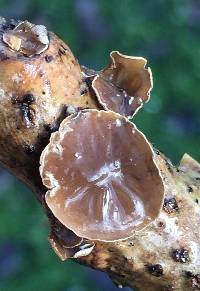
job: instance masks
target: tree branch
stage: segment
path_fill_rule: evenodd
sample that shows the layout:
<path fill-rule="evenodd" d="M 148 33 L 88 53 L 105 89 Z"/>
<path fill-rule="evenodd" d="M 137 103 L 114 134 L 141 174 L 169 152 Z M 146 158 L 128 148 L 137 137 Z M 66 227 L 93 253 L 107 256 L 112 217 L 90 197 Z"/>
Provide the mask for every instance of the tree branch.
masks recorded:
<path fill-rule="evenodd" d="M 50 243 L 62 260 L 72 257 L 80 263 L 102 271 L 106 272 L 118 286 L 125 286 L 136 287 L 140 290 L 200 290 L 200 237 L 198 229 L 200 224 L 200 165 L 189 156 L 184 156 L 179 167 L 174 167 L 166 157 L 155 149 L 155 158 L 165 183 L 165 198 L 163 207 L 157 219 L 150 225 L 127 240 L 107 243 L 96 241 L 81 240 L 59 223 L 49 210 L 44 200 L 46 189 L 42 183 L 39 173 L 39 161 L 41 152 L 48 143 L 51 133 L 57 130 L 62 120 L 70 114 L 84 108 L 101 108 L 91 92 L 87 92 L 89 86 L 81 76 L 81 68 L 66 44 L 56 37 L 53 33 L 49 33 L 49 48 L 37 55 L 27 56 L 10 48 L 2 39 L 4 32 L 13 29 L 18 22 L 8 22 L 4 19 L 0 19 L 0 32 L 1 38 L 0 47 L 0 161 L 6 168 L 30 187 L 37 196 L 38 200 L 42 203 L 49 218 L 51 229 Z"/>

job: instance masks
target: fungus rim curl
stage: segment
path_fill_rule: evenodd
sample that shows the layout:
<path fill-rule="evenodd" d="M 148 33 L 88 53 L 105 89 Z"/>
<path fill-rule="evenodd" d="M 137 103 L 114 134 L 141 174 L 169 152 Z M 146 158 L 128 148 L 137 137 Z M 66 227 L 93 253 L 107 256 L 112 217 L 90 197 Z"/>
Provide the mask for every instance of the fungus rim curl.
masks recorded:
<path fill-rule="evenodd" d="M 113 111 L 122 115 L 130 119 L 138 112 L 138 110 L 142 108 L 144 103 L 146 103 L 150 100 L 151 96 L 150 94 L 153 88 L 153 79 L 152 72 L 150 67 L 146 67 L 147 63 L 147 59 L 140 57 L 125 55 L 117 51 L 111 51 L 110 56 L 111 60 L 109 65 L 101 71 L 96 73 L 96 76 L 93 75 L 94 78 L 92 82 L 92 87 L 94 91 L 99 102 L 104 109 L 108 111 Z M 141 77 L 142 82 L 147 82 L 150 84 L 146 87 L 149 87 L 148 90 L 144 90 L 143 96 L 135 96 L 127 92 L 127 87 L 122 88 L 113 82 L 109 80 L 109 73 L 111 77 L 111 73 L 108 72 L 113 70 L 113 75 L 119 75 L 120 71 L 127 70 L 124 68 L 120 69 L 119 67 L 120 61 L 117 60 L 117 58 L 126 59 L 130 61 L 130 62 L 135 61 L 142 61 L 141 67 L 136 74 L 143 71 L 143 74 L 148 74 L 148 81 L 146 77 Z M 126 94 L 128 96 L 124 98 L 130 99 L 125 103 L 129 105 L 130 109 L 132 104 L 135 102 L 136 108 L 132 110 L 129 116 L 124 113 L 120 112 L 120 107 L 117 111 L 109 107 L 104 97 L 104 101 L 100 95 L 99 89 L 96 88 L 96 83 L 104 82 L 108 85 L 113 86 L 120 91 L 121 88 Z M 102 92 L 101 96 L 106 96 L 106 94 Z M 143 87 L 143 83 L 142 85 L 139 87 Z M 120 81 L 123 83 L 124 80 Z M 131 100 L 132 97 L 134 101 Z M 136 89 L 139 90 L 139 88 Z"/>
<path fill-rule="evenodd" d="M 77 236 L 85 238 L 94 241 L 101 241 L 108 242 L 119 241 L 127 239 L 133 236 L 137 232 L 144 229 L 154 221 L 158 216 L 162 208 L 164 199 L 165 191 L 164 182 L 158 166 L 155 160 L 155 154 L 151 145 L 143 133 L 138 130 L 136 126 L 127 119 L 119 114 L 112 111 L 107 111 L 92 109 L 88 109 L 80 111 L 76 114 L 71 115 L 64 120 L 61 124 L 59 130 L 51 135 L 49 143 L 43 151 L 40 158 L 40 174 L 42 178 L 43 184 L 49 189 L 46 193 L 45 198 L 47 205 L 54 215 L 61 223 L 74 232 Z M 76 224 L 75 228 L 70 221 L 69 214 L 69 207 L 68 210 L 68 216 L 64 213 L 66 206 L 63 206 L 67 199 L 71 196 L 69 194 L 66 200 L 62 198 L 66 198 L 63 194 L 63 190 L 60 195 L 62 196 L 60 201 L 58 196 L 59 191 L 62 187 L 55 184 L 53 185 L 49 179 L 46 175 L 48 172 L 45 168 L 45 160 L 48 155 L 52 153 L 52 147 L 57 146 L 56 142 L 61 142 L 62 138 L 66 137 L 67 134 L 71 132 L 71 127 L 75 119 L 75 125 L 78 118 L 85 117 L 85 119 L 87 114 L 91 115 L 95 115 L 95 118 L 103 116 L 109 117 L 116 122 L 118 119 L 124 122 L 125 125 L 132 131 L 133 137 L 135 133 L 137 134 L 136 138 L 139 139 L 131 142 L 136 144 L 136 149 L 141 147 L 141 141 L 145 150 L 145 154 L 142 159 L 138 154 L 136 158 L 137 158 L 145 164 L 146 164 L 146 159 L 143 158 L 148 157 L 149 164 L 148 164 L 150 168 L 146 168 L 145 173 L 141 172 L 140 168 L 143 167 L 139 163 L 139 171 L 145 178 L 148 172 L 147 182 L 147 186 L 145 186 L 144 193 L 141 191 L 137 193 L 138 184 L 131 189 L 128 193 L 135 196 L 135 200 L 129 197 L 129 202 L 132 202 L 134 209 L 129 204 L 126 204 L 128 208 L 131 208 L 131 212 L 132 216 L 126 214 L 124 210 L 125 216 L 129 218 L 129 223 L 131 218 L 131 223 L 136 225 L 131 226 L 131 229 L 126 228 L 122 230 L 118 231 L 112 226 L 112 232 L 110 228 L 108 232 L 105 235 L 105 227 L 100 235 L 97 229 L 97 224 L 93 231 L 85 229 L 84 228 L 82 223 L 82 230 L 79 223 Z M 139 199 L 142 201 L 145 215 L 143 215 L 140 223 L 140 220 L 138 224 L 138 218 L 141 213 L 135 210 L 136 204 L 140 201 L 136 199 Z M 57 212 L 56 208 L 56 204 L 50 200 L 56 196 L 56 195 L 59 202 L 61 201 L 63 209 L 59 205 L 59 211 Z M 156 182 L 153 189 L 149 195 L 149 190 L 148 183 L 151 183 L 153 177 Z M 147 197 L 150 204 L 144 206 L 146 197 Z M 122 199 L 126 198 L 126 194 L 128 196 L 122 188 L 121 192 L 124 193 Z M 136 179 L 134 175 L 138 176 L 136 171 L 130 180 Z M 100 198 L 104 203 L 104 196 L 101 195 Z M 103 213 L 104 204 L 100 209 Z M 138 187 L 143 187 L 141 182 Z M 132 167 L 137 165 L 131 164 L 131 168 Z M 156 206 L 154 200 L 156 197 Z M 85 186 L 81 184 L 82 188 Z M 73 159 L 74 157 L 74 151 L 73 153 Z M 131 163 L 135 162 L 131 160 Z M 124 166 L 128 166 L 125 163 Z M 141 199 L 145 199 L 143 202 Z M 70 191 L 73 192 L 72 188 Z M 75 149 L 72 147 L 73 151 Z M 61 150 L 58 148 L 59 152 Z M 140 175 L 140 180 L 142 179 Z M 95 187 L 97 185 L 94 183 Z M 120 211 L 120 208 L 117 209 Z M 103 217 L 102 219 L 104 224 Z M 59 154 L 54 152 L 55 154 Z M 126 201 L 123 203 L 127 203 Z M 92 224 L 94 225 L 94 221 Z"/>

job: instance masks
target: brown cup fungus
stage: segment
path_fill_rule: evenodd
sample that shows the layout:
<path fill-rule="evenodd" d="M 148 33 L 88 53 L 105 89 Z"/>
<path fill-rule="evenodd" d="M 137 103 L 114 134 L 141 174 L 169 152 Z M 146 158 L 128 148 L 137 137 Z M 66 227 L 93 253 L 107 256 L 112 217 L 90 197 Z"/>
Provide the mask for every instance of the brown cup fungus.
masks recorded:
<path fill-rule="evenodd" d="M 150 68 L 145 68 L 147 60 L 141 57 L 135 57 L 127 56 L 122 54 L 117 51 L 114 51 L 110 53 L 111 58 L 111 62 L 109 66 L 96 75 L 92 83 L 92 87 L 96 94 L 98 100 L 105 110 L 111 110 L 129 118 L 131 118 L 142 106 L 144 102 L 148 102 L 150 98 L 150 93 L 153 86 L 152 74 Z"/>
<path fill-rule="evenodd" d="M 82 111 L 66 118 L 61 124 L 59 130 L 51 135 L 50 142 L 43 152 L 40 161 L 41 165 L 40 172 L 44 184 L 48 189 L 45 199 L 48 206 L 58 220 L 77 235 L 91 240 L 112 241 L 124 239 L 132 236 L 135 232 L 145 227 L 158 216 L 163 202 L 164 192 L 163 182 L 158 168 L 154 161 L 154 154 L 151 146 L 143 134 L 131 123 L 125 117 L 113 112 L 91 110 Z"/>

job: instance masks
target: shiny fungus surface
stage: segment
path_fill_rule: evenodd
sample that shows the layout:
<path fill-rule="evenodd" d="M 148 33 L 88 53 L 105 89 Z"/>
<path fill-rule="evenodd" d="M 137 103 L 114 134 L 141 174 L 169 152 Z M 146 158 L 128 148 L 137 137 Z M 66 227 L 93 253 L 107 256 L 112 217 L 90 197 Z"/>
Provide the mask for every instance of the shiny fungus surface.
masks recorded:
<path fill-rule="evenodd" d="M 145 227 L 158 216 L 163 202 L 164 190 L 163 181 L 154 160 L 154 154 L 151 146 L 143 134 L 130 122 L 119 114 L 109 111 L 98 111 L 93 109 L 81 111 L 77 114 L 69 116 L 62 122 L 58 132 L 52 134 L 50 142 L 42 153 L 41 160 L 40 172 L 44 185 L 49 189 L 46 194 L 46 201 L 48 206 L 57 219 L 79 236 L 92 240 L 111 241 L 125 239 L 131 236 L 137 231 Z"/>
<path fill-rule="evenodd" d="M 48 48 L 49 40 L 47 30 L 45 26 L 41 25 L 35 25 L 27 21 L 23 21 L 18 24 L 14 29 L 5 31 L 3 35 L 3 40 L 9 47 L 15 51 L 18 51 L 28 56 L 36 55 L 41 53 L 47 49 Z"/>
<path fill-rule="evenodd" d="M 150 68 L 145 68 L 147 60 L 141 57 L 134 57 L 121 54 L 117 50 L 110 53 L 111 61 L 107 68 L 106 68 L 96 75 L 92 83 L 92 86 L 100 103 L 105 110 L 111 110 L 129 118 L 130 118 L 142 107 L 143 103 L 148 102 L 150 98 L 150 93 L 153 86 L 152 74 Z"/>

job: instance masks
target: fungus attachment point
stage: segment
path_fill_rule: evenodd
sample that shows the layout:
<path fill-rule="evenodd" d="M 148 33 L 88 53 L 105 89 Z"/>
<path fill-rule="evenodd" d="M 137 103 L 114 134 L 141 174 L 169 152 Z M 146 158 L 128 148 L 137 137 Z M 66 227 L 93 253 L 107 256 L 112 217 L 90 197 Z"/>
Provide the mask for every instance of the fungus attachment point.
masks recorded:
<path fill-rule="evenodd" d="M 48 238 L 50 244 L 55 252 L 62 261 L 63 261 L 70 258 L 77 258 L 85 256 L 88 256 L 93 250 L 95 246 L 96 245 L 92 242 L 93 243 L 87 242 L 83 242 L 76 246 L 69 248 L 67 248 L 51 234 L 50 234 Z"/>
<path fill-rule="evenodd" d="M 92 240 L 111 241 L 125 239 L 131 236 L 137 231 L 143 228 L 157 217 L 163 204 L 164 189 L 163 182 L 155 162 L 152 147 L 142 133 L 138 131 L 136 127 L 125 118 L 118 114 L 110 111 L 85 110 L 70 116 L 63 121 L 58 132 L 52 134 L 50 142 L 42 154 L 40 172 L 44 184 L 49 190 L 46 194 L 46 201 L 48 206 L 57 219 L 79 236 Z"/>
<path fill-rule="evenodd" d="M 111 62 L 109 66 L 100 72 L 94 79 L 92 83 L 93 88 L 101 105 L 107 110 L 111 110 L 129 118 L 131 118 L 142 106 L 144 102 L 148 102 L 150 98 L 150 92 L 153 86 L 152 75 L 150 68 L 145 68 L 147 62 L 145 58 L 139 57 L 133 57 L 124 55 L 116 51 L 110 53 L 111 58 Z"/>
<path fill-rule="evenodd" d="M 13 50 L 18 51 L 29 57 L 36 54 L 40 54 L 48 48 L 49 41 L 46 27 L 42 25 L 34 25 L 27 21 L 23 21 L 25 22 L 21 22 L 12 30 L 8 30 L 3 33 L 3 41 Z"/>
<path fill-rule="evenodd" d="M 64 248 L 72 248 L 77 246 L 81 244 L 83 240 L 83 239 L 75 235 L 72 231 L 68 229 L 63 225 L 52 215 L 51 216 L 50 222 L 51 226 L 51 232 L 50 236 L 55 239 L 55 241 L 59 242 Z"/>

